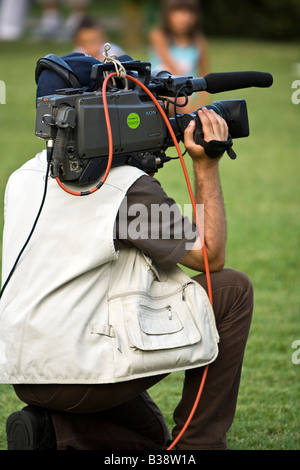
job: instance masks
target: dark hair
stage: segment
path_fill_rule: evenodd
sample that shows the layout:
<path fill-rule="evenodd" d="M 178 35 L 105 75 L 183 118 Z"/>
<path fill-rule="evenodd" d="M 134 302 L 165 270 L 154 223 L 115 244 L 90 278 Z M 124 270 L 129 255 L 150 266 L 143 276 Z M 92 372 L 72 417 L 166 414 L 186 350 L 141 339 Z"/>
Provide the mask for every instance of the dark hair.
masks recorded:
<path fill-rule="evenodd" d="M 168 19 L 168 15 L 170 11 L 175 10 L 188 10 L 194 14 L 197 20 L 195 23 L 195 27 L 190 31 L 190 35 L 192 38 L 196 34 L 202 30 L 202 15 L 201 6 L 199 0 L 164 0 L 162 5 L 161 22 L 161 26 L 164 32 L 168 35 L 172 34 L 169 24 Z"/>
<path fill-rule="evenodd" d="M 84 17 L 79 23 L 74 32 L 74 37 L 76 37 L 79 32 L 83 29 L 97 29 L 101 31 L 102 30 L 102 26 L 101 25 L 96 19 L 89 17 Z"/>

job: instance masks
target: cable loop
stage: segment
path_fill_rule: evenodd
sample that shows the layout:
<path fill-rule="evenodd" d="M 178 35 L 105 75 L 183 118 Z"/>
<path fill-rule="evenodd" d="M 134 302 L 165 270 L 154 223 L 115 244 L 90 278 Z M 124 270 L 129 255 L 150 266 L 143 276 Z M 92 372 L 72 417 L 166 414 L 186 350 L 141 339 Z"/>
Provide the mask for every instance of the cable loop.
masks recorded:
<path fill-rule="evenodd" d="M 104 59 L 104 63 L 113 63 L 116 71 L 117 77 L 125 80 L 125 89 L 128 90 L 128 81 L 126 77 L 126 71 L 124 67 L 120 61 L 119 61 L 117 56 L 113 54 L 109 55 L 109 53 L 108 53 L 111 48 L 111 44 L 107 43 L 105 43 L 104 47 L 104 51 L 103 55 Z M 104 76 L 106 77 L 109 73 L 107 70 L 105 73 L 104 71 Z M 115 82 L 115 78 L 112 78 L 112 80 L 115 87 Z"/>

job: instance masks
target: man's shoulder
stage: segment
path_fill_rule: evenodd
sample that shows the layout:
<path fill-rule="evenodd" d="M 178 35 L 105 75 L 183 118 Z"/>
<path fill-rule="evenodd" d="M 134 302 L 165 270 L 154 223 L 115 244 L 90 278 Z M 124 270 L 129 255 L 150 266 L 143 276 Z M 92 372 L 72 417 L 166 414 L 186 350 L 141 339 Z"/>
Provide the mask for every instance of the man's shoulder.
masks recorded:
<path fill-rule="evenodd" d="M 154 177 L 148 175 L 142 176 L 137 179 L 134 183 L 129 189 L 127 195 L 128 197 L 133 199 L 137 197 L 142 200 L 148 201 L 152 203 L 156 203 L 160 204 L 165 203 L 172 206 L 175 202 L 173 198 L 169 197 L 163 188 L 158 180 Z"/>
<path fill-rule="evenodd" d="M 11 177 L 18 174 L 19 173 L 25 171 L 35 171 L 44 172 L 46 167 L 46 153 L 47 152 L 43 151 L 39 153 L 34 157 L 28 160 L 12 173 Z"/>
<path fill-rule="evenodd" d="M 130 187 L 139 179 L 144 176 L 148 179 L 148 175 L 142 170 L 136 167 L 131 166 L 127 165 L 120 165 L 110 169 L 106 183 L 108 185 L 113 186 L 117 188 L 122 191 L 127 192 Z"/>

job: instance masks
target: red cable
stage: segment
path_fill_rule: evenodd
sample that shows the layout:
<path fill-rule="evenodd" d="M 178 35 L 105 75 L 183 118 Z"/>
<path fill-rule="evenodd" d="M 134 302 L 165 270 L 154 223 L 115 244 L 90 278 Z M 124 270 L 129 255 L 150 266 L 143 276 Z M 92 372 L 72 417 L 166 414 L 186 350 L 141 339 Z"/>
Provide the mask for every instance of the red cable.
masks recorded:
<path fill-rule="evenodd" d="M 205 382 L 208 370 L 208 365 L 206 365 L 204 369 L 203 374 L 196 398 L 191 411 L 183 427 L 176 438 L 175 438 L 171 444 L 166 450 L 172 450 L 180 439 L 188 427 L 190 423 L 197 408 L 199 401 L 201 397 Z"/>
<path fill-rule="evenodd" d="M 83 192 L 79 192 L 73 191 L 66 187 L 61 181 L 59 177 L 56 177 L 56 181 L 61 188 L 68 193 L 75 196 L 79 196 L 88 195 L 93 193 L 99 189 L 105 181 L 110 171 L 113 157 L 113 143 L 111 127 L 110 123 L 108 107 L 107 102 L 106 88 L 108 80 L 113 76 L 118 74 L 116 72 L 107 76 L 104 81 L 102 89 L 103 93 L 103 104 L 106 123 L 108 136 L 109 150 L 108 161 L 104 176 L 100 182 L 92 189 L 88 191 Z"/>
<path fill-rule="evenodd" d="M 180 159 L 186 182 L 194 213 L 197 227 L 198 229 L 201 241 L 205 268 L 207 283 L 208 294 L 211 305 L 213 304 L 211 284 L 209 266 L 204 239 L 193 193 L 187 170 L 182 153 L 175 135 L 168 118 L 156 98 L 146 86 L 134 77 L 127 75 L 126 77 L 136 83 L 145 91 L 155 104 L 166 124 L 175 146 Z M 110 74 L 105 78 L 102 89 L 103 101 L 104 110 L 108 134 L 109 150 L 108 162 L 105 173 L 101 181 L 101 185 L 103 184 L 107 177 L 111 167 L 113 155 L 113 145 L 112 134 L 107 103 L 106 88 L 108 80 L 112 77 L 118 74 L 115 72 Z M 204 386 L 208 370 L 208 365 L 206 365 L 204 369 L 199 389 L 191 411 L 181 431 L 166 450 L 171 450 L 180 439 L 186 430 L 190 423 L 198 405 Z M 98 183 L 96 187 L 89 191 L 84 193 L 71 191 L 62 184 L 59 178 L 55 178 L 60 187 L 70 194 L 80 196 L 93 193 L 101 187 Z"/>

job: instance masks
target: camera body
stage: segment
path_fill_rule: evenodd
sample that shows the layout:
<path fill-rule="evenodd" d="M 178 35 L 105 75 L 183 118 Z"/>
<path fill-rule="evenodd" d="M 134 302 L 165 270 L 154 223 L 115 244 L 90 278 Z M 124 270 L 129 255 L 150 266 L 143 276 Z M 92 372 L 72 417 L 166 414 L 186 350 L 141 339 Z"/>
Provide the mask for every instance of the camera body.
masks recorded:
<path fill-rule="evenodd" d="M 109 150 L 109 143 L 104 111 L 102 87 L 105 72 L 114 70 L 113 64 L 93 65 L 91 76 L 97 83 L 99 89 L 95 91 L 87 91 L 83 88 L 69 88 L 57 90 L 55 94 L 38 98 L 37 103 L 36 126 L 35 132 L 36 136 L 47 141 L 54 140 L 54 146 L 51 165 L 51 175 L 65 181 L 81 185 L 96 181 L 106 168 Z M 149 173 L 156 172 L 169 159 L 165 153 L 166 149 L 174 144 L 168 129 L 160 112 L 147 93 L 138 86 L 130 83 L 130 87 L 126 88 L 124 79 L 116 79 L 115 83 L 111 85 L 106 93 L 113 140 L 113 166 L 126 164 L 136 166 Z M 165 105 L 165 97 L 189 96 L 194 92 L 205 88 L 205 79 L 173 76 L 167 72 L 161 71 L 151 74 L 151 64 L 147 62 L 128 61 L 123 63 L 128 74 L 137 77 L 154 95 L 158 99 L 164 113 L 168 114 Z M 220 114 L 227 121 L 231 138 L 246 137 L 249 133 L 247 109 L 245 100 L 226 100 L 213 103 L 210 107 Z M 178 141 L 182 140 L 184 131 L 191 119 L 196 119 L 195 142 L 203 137 L 201 123 L 196 113 L 178 114 L 168 119 Z"/>
<path fill-rule="evenodd" d="M 56 139 L 59 122 L 67 121 L 69 128 L 68 137 L 61 164 L 60 175 L 61 181 L 73 181 L 79 184 L 85 184 L 97 179 L 106 166 L 109 146 L 107 130 L 103 106 L 102 92 L 87 92 L 79 93 L 75 90 L 62 90 L 62 94 L 57 94 L 39 100 L 37 110 L 36 136 L 46 140 Z M 163 150 L 168 147 L 167 128 L 156 107 L 153 102 L 149 100 L 143 101 L 135 91 L 122 89 L 107 93 L 107 97 L 113 143 L 113 166 L 128 163 L 150 171 L 157 170 L 158 162 L 157 158 L 163 155 Z"/>

